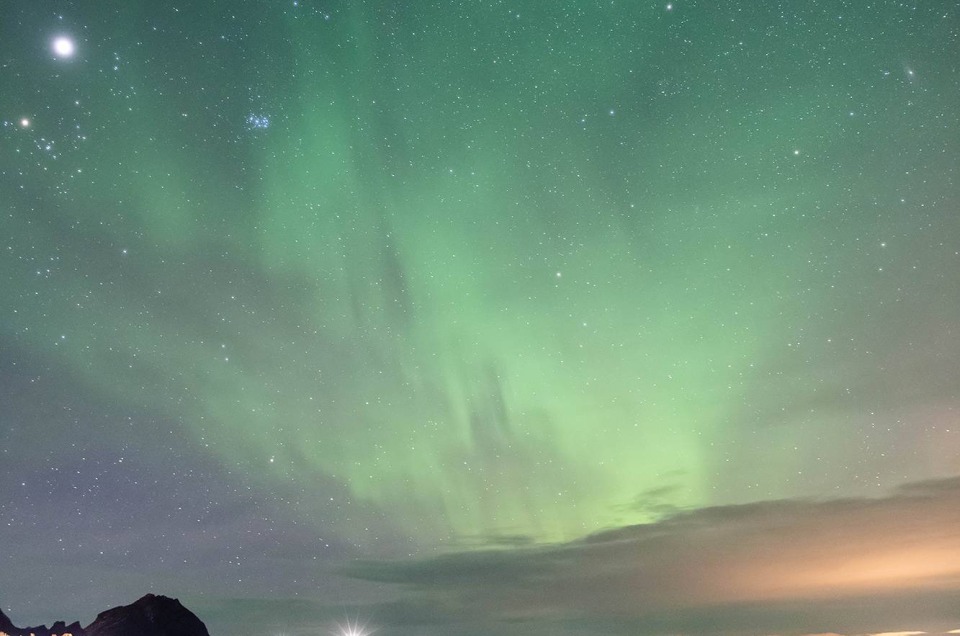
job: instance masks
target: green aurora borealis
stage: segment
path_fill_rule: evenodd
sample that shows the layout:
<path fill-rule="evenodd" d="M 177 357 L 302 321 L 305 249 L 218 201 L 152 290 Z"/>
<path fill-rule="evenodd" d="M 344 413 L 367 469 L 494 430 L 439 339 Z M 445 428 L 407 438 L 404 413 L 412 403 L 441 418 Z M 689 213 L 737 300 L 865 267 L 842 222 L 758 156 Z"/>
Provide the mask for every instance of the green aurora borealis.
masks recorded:
<path fill-rule="evenodd" d="M 37 384 L 4 412 L 0 439 L 9 477 L 80 454 L 133 458 L 151 471 L 174 470 L 179 488 L 194 488 L 181 461 L 211 467 L 231 492 L 268 503 L 276 525 L 348 543 L 350 555 L 396 557 L 484 547 L 571 541 L 597 531 L 657 520 L 679 510 L 783 498 L 876 495 L 910 481 L 960 474 L 957 371 L 960 125 L 957 7 L 953 4 L 730 2 L 300 2 L 14 2 L 0 38 L 0 326 L 4 395 Z M 48 44 L 60 32 L 76 38 L 76 56 L 55 60 Z M 74 502 L 68 481 L 33 495 Z"/>

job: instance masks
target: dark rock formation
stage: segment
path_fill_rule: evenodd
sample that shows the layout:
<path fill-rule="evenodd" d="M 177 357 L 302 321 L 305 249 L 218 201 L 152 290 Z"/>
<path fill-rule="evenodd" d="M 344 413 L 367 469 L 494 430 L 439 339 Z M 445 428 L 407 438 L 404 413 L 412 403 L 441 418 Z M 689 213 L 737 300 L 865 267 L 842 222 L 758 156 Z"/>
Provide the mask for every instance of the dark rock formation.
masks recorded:
<path fill-rule="evenodd" d="M 56 622 L 49 628 L 44 625 L 20 628 L 14 625 L 8 617 L 0 610 L 0 632 L 12 636 L 63 636 L 67 634 L 74 636 L 82 636 L 83 631 L 79 623 L 75 622 L 70 625 L 66 625 L 63 621 Z"/>
<path fill-rule="evenodd" d="M 203 622 L 176 599 L 149 594 L 130 605 L 117 607 L 100 613 L 92 624 L 86 627 L 83 636 L 210 636 Z"/>
<path fill-rule="evenodd" d="M 58 621 L 49 628 L 45 626 L 18 628 L 0 611 L 0 631 L 10 636 L 194 636 L 209 636 L 207 629 L 201 620 L 186 608 L 176 599 L 149 594 L 130 605 L 117 607 L 100 613 L 92 624 L 83 629 L 77 621 L 67 626 L 64 621 Z"/>
<path fill-rule="evenodd" d="M 13 624 L 7 616 L 0 609 L 0 631 L 8 634 L 12 634 L 19 630 Z"/>

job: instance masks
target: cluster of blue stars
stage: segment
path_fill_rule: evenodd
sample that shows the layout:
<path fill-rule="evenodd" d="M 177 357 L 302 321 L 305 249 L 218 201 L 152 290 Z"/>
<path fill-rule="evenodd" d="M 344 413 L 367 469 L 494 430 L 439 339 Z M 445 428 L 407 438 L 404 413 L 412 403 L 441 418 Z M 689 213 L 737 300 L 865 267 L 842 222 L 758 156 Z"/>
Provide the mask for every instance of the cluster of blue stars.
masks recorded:
<path fill-rule="evenodd" d="M 269 117 L 261 114 L 252 113 L 247 116 L 246 122 L 249 128 L 254 130 L 261 129 L 266 129 L 270 127 L 271 121 Z"/>

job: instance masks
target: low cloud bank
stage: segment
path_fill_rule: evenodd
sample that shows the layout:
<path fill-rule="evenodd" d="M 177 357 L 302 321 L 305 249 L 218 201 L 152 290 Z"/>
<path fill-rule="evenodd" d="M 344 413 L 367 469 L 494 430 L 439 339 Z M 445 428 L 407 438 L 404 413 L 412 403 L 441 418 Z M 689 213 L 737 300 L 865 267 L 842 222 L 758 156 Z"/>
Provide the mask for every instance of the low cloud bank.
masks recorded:
<path fill-rule="evenodd" d="M 379 608 L 380 619 L 395 626 L 444 625 L 436 632 L 473 634 L 468 625 L 483 625 L 485 634 L 533 634 L 541 627 L 553 634 L 808 634 L 821 633 L 864 634 L 923 631 L 940 634 L 960 625 L 960 478 L 909 485 L 884 498 L 819 501 L 790 500 L 711 508 L 680 514 L 658 523 L 618 528 L 559 546 L 460 553 L 422 561 L 353 563 L 344 573 L 349 577 L 399 585 L 405 599 Z"/>

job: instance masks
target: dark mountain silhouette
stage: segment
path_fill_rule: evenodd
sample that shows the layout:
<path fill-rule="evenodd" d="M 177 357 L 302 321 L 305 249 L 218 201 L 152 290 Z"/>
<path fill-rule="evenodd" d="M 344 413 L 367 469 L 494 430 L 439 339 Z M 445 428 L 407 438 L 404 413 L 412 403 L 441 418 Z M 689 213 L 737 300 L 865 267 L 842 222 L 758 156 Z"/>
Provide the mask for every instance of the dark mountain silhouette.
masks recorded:
<path fill-rule="evenodd" d="M 78 621 L 68 625 L 62 621 L 57 621 L 49 628 L 44 625 L 33 627 L 20 628 L 14 625 L 8 617 L 0 610 L 0 633 L 12 636 L 62 636 L 66 634 L 71 634 L 74 636 L 83 636 L 83 630 Z"/>
<path fill-rule="evenodd" d="M 2 611 L 0 608 L 0 631 L 8 634 L 12 634 L 13 632 L 19 630 L 13 624 L 10 620 Z"/>
<path fill-rule="evenodd" d="M 18 628 L 0 611 L 0 631 L 12 636 L 103 636 L 209 636 L 206 626 L 197 616 L 187 609 L 176 599 L 151 594 L 150 593 L 129 605 L 116 607 L 100 613 L 92 623 L 84 628 L 77 622 L 67 625 L 62 621 L 58 621 L 49 628 L 45 626 Z"/>

